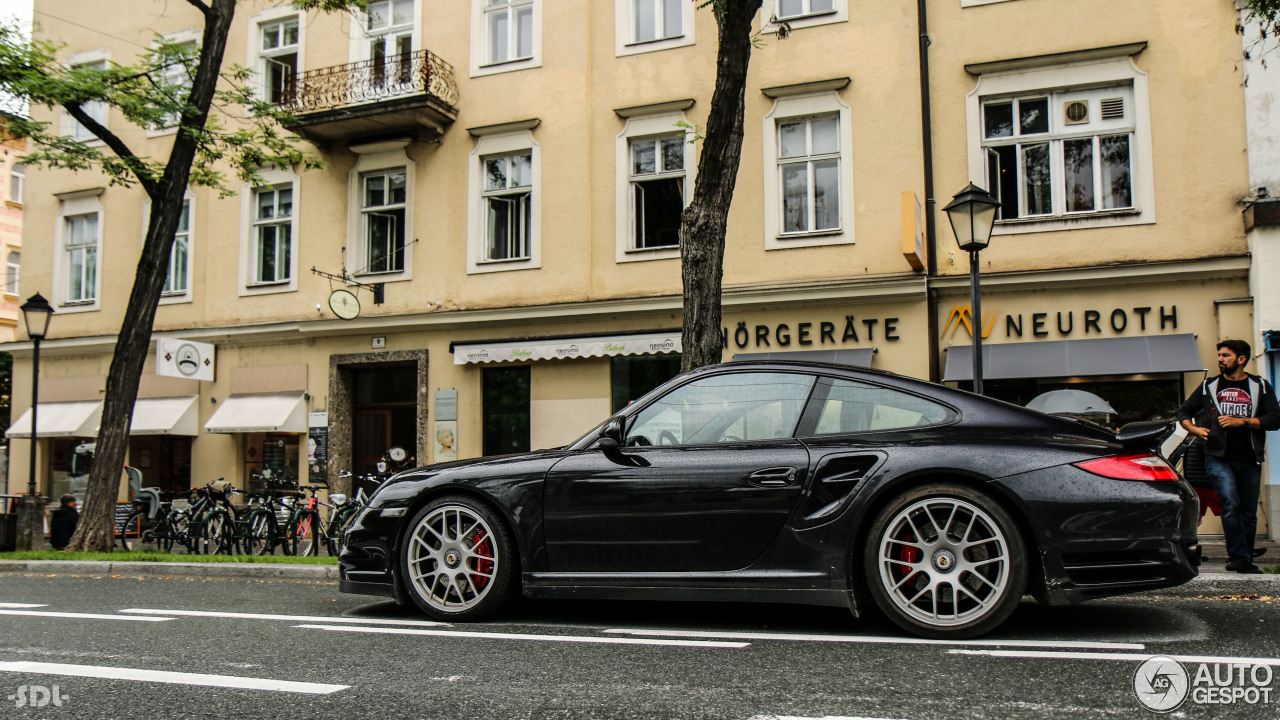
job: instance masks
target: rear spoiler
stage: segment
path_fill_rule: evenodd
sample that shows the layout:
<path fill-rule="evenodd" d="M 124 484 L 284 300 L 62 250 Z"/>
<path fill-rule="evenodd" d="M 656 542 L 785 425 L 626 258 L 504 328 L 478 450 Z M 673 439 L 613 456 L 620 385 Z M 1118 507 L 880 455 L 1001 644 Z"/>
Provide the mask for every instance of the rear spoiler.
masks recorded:
<path fill-rule="evenodd" d="M 1170 420 L 1160 420 L 1158 421 L 1147 421 L 1130 423 L 1120 428 L 1116 435 L 1116 441 L 1126 448 L 1140 448 L 1155 449 L 1174 432 L 1174 423 Z"/>

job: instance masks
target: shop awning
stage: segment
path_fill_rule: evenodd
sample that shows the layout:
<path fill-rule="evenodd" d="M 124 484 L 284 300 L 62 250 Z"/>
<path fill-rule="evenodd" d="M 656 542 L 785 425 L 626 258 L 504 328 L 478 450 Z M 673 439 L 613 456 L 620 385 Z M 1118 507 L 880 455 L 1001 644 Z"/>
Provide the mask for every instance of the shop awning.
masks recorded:
<path fill-rule="evenodd" d="M 288 432 L 307 433 L 307 418 L 306 401 L 302 392 L 288 393 L 234 394 L 225 399 L 204 426 L 205 432 L 226 434 L 257 432 Z"/>
<path fill-rule="evenodd" d="M 131 426 L 130 435 L 159 435 L 194 436 L 198 435 L 198 427 L 197 396 L 145 398 L 136 400 Z"/>
<path fill-rule="evenodd" d="M 871 367 L 873 356 L 877 353 L 877 348 L 858 348 L 856 349 L 817 350 L 785 352 L 751 353 L 740 353 L 733 355 L 733 361 L 790 360 L 831 363 L 847 365 L 858 367 Z"/>
<path fill-rule="evenodd" d="M 1165 335 L 996 344 L 983 346 L 983 379 L 1045 378 L 1166 373 L 1205 371 L 1193 334 Z M 972 379 L 972 347 L 956 345 L 948 348 L 943 381 L 966 381 Z"/>
<path fill-rule="evenodd" d="M 95 437 L 98 427 L 103 404 L 99 399 L 82 401 L 38 403 L 37 432 L 38 437 Z M 31 438 L 31 411 L 29 407 L 6 432 L 6 438 Z"/>
<path fill-rule="evenodd" d="M 452 343 L 452 349 L 455 365 L 519 361 L 672 353 L 680 353 L 682 349 L 680 332 L 671 333 L 660 333 L 595 336 L 539 340 L 479 342 L 475 343 Z"/>

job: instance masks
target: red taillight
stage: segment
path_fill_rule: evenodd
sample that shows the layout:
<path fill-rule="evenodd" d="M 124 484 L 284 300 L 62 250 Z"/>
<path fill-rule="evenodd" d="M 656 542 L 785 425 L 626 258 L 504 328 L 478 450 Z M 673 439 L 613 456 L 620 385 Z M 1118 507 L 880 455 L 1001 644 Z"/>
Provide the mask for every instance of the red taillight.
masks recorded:
<path fill-rule="evenodd" d="M 1151 453 L 1139 453 L 1107 457 L 1076 463 L 1075 466 L 1092 473 L 1114 479 L 1144 481 L 1176 481 L 1180 478 L 1176 471 L 1163 459 Z"/>

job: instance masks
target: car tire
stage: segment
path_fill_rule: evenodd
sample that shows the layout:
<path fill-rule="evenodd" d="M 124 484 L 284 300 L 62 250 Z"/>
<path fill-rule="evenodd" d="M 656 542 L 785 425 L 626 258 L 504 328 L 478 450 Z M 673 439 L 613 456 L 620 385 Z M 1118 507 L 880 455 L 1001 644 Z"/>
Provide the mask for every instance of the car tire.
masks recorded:
<path fill-rule="evenodd" d="M 962 485 L 932 484 L 911 490 L 894 499 L 876 515 L 863 548 L 863 567 L 868 587 L 878 608 L 897 625 L 917 636 L 954 640 L 975 637 L 989 632 L 1007 620 L 1019 603 L 1027 585 L 1028 563 L 1025 543 L 1012 516 L 988 494 Z"/>
<path fill-rule="evenodd" d="M 485 504 L 467 497 L 449 496 L 433 500 L 413 516 L 402 539 L 400 567 L 406 592 L 422 611 L 435 619 L 451 621 L 471 621 L 493 616 L 511 600 L 516 582 L 514 547 L 503 521 Z"/>

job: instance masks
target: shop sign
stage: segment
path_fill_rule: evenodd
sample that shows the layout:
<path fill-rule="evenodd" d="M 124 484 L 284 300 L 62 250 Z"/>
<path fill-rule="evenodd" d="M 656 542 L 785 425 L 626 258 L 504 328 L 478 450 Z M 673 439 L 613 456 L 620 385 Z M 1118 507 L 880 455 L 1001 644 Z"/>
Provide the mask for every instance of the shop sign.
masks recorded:
<path fill-rule="evenodd" d="M 738 349 L 753 348 L 844 346 L 852 344 L 882 340 L 891 342 L 900 340 L 898 325 L 900 321 L 899 317 L 863 318 L 847 315 L 842 322 L 820 320 L 794 323 L 756 324 L 741 320 L 734 329 L 722 328 L 724 348 L 728 349 L 731 345 Z"/>
<path fill-rule="evenodd" d="M 1026 337 L 1041 339 L 1050 337 L 1061 338 L 1135 332 L 1178 330 L 1177 305 L 1165 306 L 1145 306 L 1104 310 L 1089 309 L 1048 312 L 1005 314 L 1001 324 L 999 308 L 985 314 L 982 320 L 982 337 L 987 340 L 996 328 L 1002 327 L 1005 339 L 1018 339 Z M 944 340 L 951 340 L 962 328 L 972 337 L 974 323 L 970 306 L 964 305 L 951 308 L 941 333 Z"/>
<path fill-rule="evenodd" d="M 214 360 L 215 356 L 215 345 L 166 337 L 156 339 L 156 375 L 213 382 L 215 370 Z"/>

